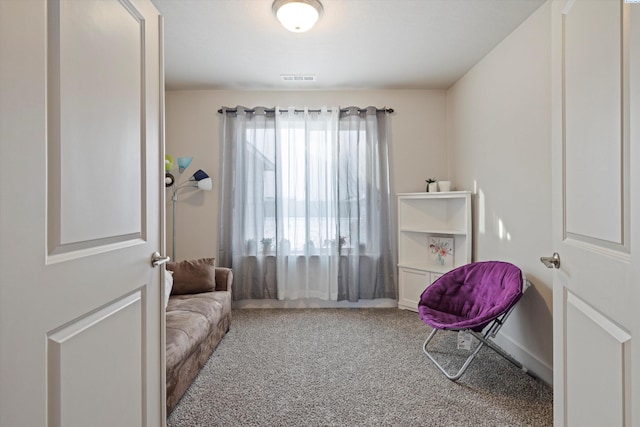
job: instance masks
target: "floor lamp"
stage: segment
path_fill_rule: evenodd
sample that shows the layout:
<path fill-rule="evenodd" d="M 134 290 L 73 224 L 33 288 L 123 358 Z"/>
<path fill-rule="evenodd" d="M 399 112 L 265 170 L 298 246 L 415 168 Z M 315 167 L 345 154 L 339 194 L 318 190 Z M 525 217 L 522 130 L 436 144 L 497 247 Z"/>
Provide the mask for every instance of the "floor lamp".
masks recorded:
<path fill-rule="evenodd" d="M 188 188 L 195 188 L 201 190 L 212 191 L 212 181 L 208 174 L 199 168 L 188 180 L 182 183 L 179 182 L 180 177 L 191 163 L 193 157 L 178 157 L 178 179 L 170 172 L 173 168 L 173 160 L 171 156 L 165 155 L 165 184 L 166 188 L 171 188 L 172 192 L 172 252 L 171 259 L 176 262 L 176 206 L 178 199 L 178 192 L 183 189 Z"/>

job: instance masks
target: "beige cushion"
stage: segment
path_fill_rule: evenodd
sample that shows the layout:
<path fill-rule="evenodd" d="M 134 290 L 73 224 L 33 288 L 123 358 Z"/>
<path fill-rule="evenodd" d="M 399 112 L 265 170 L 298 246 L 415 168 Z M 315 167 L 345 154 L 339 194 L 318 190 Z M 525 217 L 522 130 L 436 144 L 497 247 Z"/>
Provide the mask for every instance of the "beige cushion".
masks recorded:
<path fill-rule="evenodd" d="M 167 263 L 167 269 L 173 271 L 173 283 L 171 295 L 188 294 L 215 291 L 215 275 L 214 258 L 201 258 L 203 259 L 181 261 L 176 263 L 172 262 Z"/>
<path fill-rule="evenodd" d="M 165 284 L 164 302 L 164 306 L 166 310 L 168 303 L 170 295 L 172 290 L 173 284 L 173 275 L 172 277 L 173 272 L 169 270 L 168 270 L 166 271 L 165 272 L 165 279 L 164 286 Z"/>

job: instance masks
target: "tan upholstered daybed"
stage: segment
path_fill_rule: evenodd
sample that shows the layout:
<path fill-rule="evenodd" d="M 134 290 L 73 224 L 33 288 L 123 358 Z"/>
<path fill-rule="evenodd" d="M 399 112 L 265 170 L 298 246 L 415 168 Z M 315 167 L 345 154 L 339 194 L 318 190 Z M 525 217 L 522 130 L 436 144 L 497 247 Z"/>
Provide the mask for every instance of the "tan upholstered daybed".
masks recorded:
<path fill-rule="evenodd" d="M 198 259 L 167 264 L 169 282 L 173 281 L 166 309 L 166 384 L 167 398 L 166 402 L 167 414 L 171 412 L 183 395 L 229 329 L 231 320 L 231 289 L 233 278 L 232 269 L 215 267 L 213 258 Z"/>

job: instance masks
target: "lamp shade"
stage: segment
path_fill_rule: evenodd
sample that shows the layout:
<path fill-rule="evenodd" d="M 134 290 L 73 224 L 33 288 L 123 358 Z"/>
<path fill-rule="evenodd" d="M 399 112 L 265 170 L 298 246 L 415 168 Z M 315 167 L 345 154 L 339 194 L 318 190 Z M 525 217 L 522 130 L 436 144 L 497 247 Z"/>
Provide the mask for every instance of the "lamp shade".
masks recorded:
<path fill-rule="evenodd" d="M 165 171 L 168 172 L 173 168 L 173 158 L 169 155 L 165 155 Z"/>
<path fill-rule="evenodd" d="M 312 28 L 321 16 L 323 9 L 321 3 L 317 0 L 275 0 L 272 6 L 273 11 L 280 22 L 287 30 L 294 32 L 305 32 Z"/>
<path fill-rule="evenodd" d="M 191 163 L 193 158 L 191 157 L 179 157 L 178 160 L 179 172 L 182 173 Z"/>
<path fill-rule="evenodd" d="M 165 173 L 165 187 L 170 187 L 174 185 L 175 183 L 175 178 L 173 174 L 169 173 Z"/>
<path fill-rule="evenodd" d="M 192 177 L 189 178 L 190 181 L 200 181 L 209 177 L 207 173 L 200 169 L 194 173 Z"/>
<path fill-rule="evenodd" d="M 197 181 L 197 185 L 198 189 L 207 191 L 211 191 L 212 189 L 212 179 L 208 177 L 207 178 Z"/>

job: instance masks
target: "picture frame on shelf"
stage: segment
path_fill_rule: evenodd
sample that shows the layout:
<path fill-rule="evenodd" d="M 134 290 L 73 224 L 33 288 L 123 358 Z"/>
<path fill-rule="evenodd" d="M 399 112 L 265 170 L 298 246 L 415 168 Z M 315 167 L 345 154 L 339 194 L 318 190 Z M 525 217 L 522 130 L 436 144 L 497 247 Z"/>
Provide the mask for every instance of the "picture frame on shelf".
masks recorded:
<path fill-rule="evenodd" d="M 429 249 L 429 261 L 431 264 L 445 267 L 453 267 L 454 263 L 454 239 L 449 237 L 429 236 L 427 240 L 427 244 Z"/>

